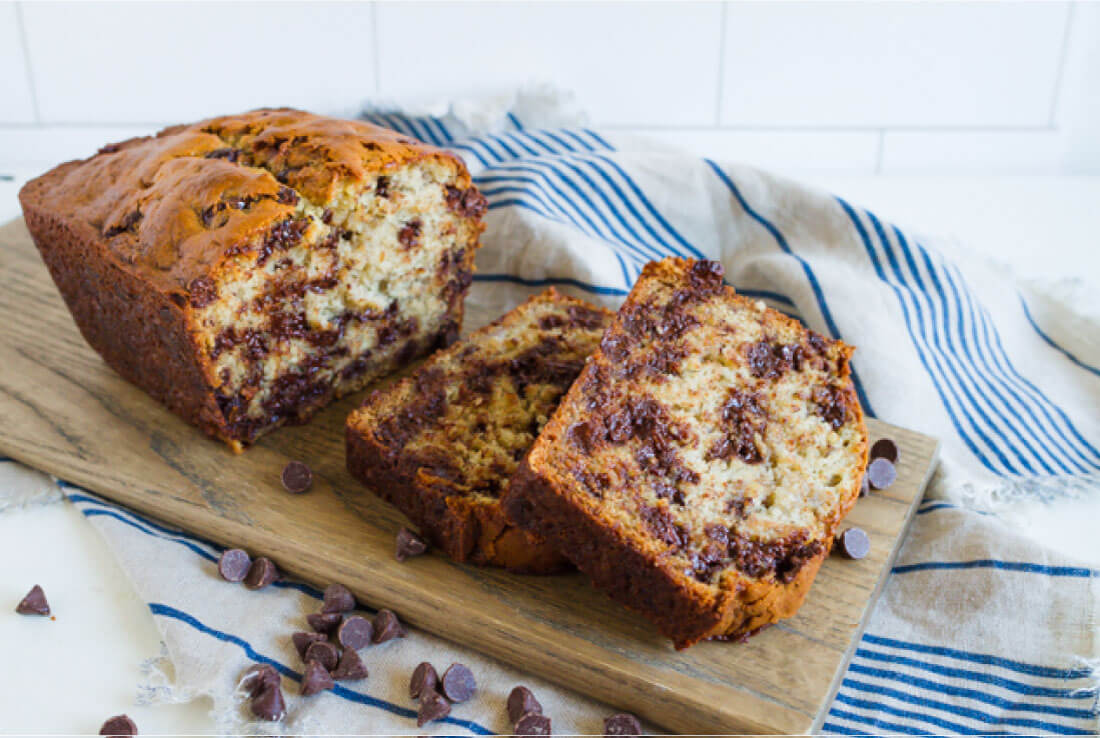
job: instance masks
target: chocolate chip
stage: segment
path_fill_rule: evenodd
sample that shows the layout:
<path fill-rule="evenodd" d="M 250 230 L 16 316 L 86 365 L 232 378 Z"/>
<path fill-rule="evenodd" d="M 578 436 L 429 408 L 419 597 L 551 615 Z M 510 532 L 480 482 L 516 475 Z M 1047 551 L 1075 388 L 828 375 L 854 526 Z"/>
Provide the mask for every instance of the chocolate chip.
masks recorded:
<path fill-rule="evenodd" d="M 373 626 L 374 630 L 373 639 L 373 643 L 382 643 L 395 638 L 405 637 L 407 634 L 405 630 L 395 614 L 391 610 L 385 609 L 378 612 L 374 620 Z"/>
<path fill-rule="evenodd" d="M 410 680 L 409 691 L 411 699 L 418 699 L 429 692 L 435 691 L 438 683 L 438 674 L 432 665 L 427 662 L 421 662 L 414 670 Z"/>
<path fill-rule="evenodd" d="M 342 647 L 356 650 L 366 647 L 372 642 L 373 628 L 371 622 L 360 616 L 356 615 L 347 618 L 339 627 L 337 633 L 337 639 Z"/>
<path fill-rule="evenodd" d="M 356 651 L 352 649 L 346 649 L 342 654 L 339 662 L 337 666 L 332 672 L 332 677 L 337 680 L 348 681 L 362 680 L 369 676 L 367 668 Z"/>
<path fill-rule="evenodd" d="M 300 494 L 305 492 L 311 487 L 312 481 L 312 473 L 309 467 L 301 461 L 291 461 L 284 468 L 281 475 L 283 487 L 292 494 Z"/>
<path fill-rule="evenodd" d="M 547 736 L 551 735 L 551 722 L 550 718 L 540 713 L 529 713 L 520 717 L 515 723 L 513 731 L 514 735 L 519 736 Z"/>
<path fill-rule="evenodd" d="M 304 659 L 307 663 L 311 661 L 317 661 L 327 670 L 331 670 L 337 667 L 339 660 L 339 653 L 337 647 L 333 644 L 326 641 L 315 641 L 309 644 L 305 652 Z"/>
<path fill-rule="evenodd" d="M 304 696 L 309 696 L 332 688 L 335 684 L 333 679 L 327 668 L 319 662 L 311 659 L 308 663 L 304 671 L 301 681 L 300 693 Z"/>
<path fill-rule="evenodd" d="M 453 703 L 460 703 L 469 700 L 476 691 L 476 681 L 470 669 L 461 663 L 454 663 L 443 674 L 441 680 L 441 689 L 444 695 Z"/>
<path fill-rule="evenodd" d="M 286 716 L 286 706 L 282 691 L 279 686 L 264 688 L 257 696 L 252 699 L 251 708 L 253 715 L 262 720 L 269 721 L 280 721 Z"/>
<path fill-rule="evenodd" d="M 324 224 L 331 224 L 333 217 L 333 213 L 331 209 L 327 208 L 322 211 L 321 219 Z"/>
<path fill-rule="evenodd" d="M 849 528 L 842 533 L 838 539 L 838 549 L 846 558 L 858 560 L 867 556 L 870 550 L 870 543 L 868 535 L 861 528 Z"/>
<path fill-rule="evenodd" d="M 396 539 L 396 552 L 395 554 L 397 561 L 402 562 L 408 558 L 421 555 L 427 550 L 427 543 L 421 538 L 407 528 L 403 527 L 399 530 Z"/>
<path fill-rule="evenodd" d="M 884 458 L 893 464 L 897 463 L 899 456 L 899 450 L 895 442 L 890 439 L 880 439 L 873 444 L 870 451 L 870 457 L 872 460 L 880 458 Z"/>
<path fill-rule="evenodd" d="M 355 599 L 351 592 L 343 584 L 332 584 L 327 587 L 324 592 L 323 599 L 322 613 L 342 613 L 350 611 L 354 609 L 356 605 Z"/>
<path fill-rule="evenodd" d="M 252 561 L 249 555 L 243 549 L 227 549 L 220 555 L 218 562 L 218 571 L 221 577 L 227 581 L 234 582 L 242 582 L 251 568 Z"/>
<path fill-rule="evenodd" d="M 46 616 L 50 615 L 50 608 L 43 590 L 37 583 L 20 602 L 16 608 L 16 613 L 27 615 L 37 615 Z"/>
<path fill-rule="evenodd" d="M 451 705 L 446 699 L 434 691 L 430 691 L 420 697 L 420 703 L 417 718 L 417 723 L 418 727 L 422 727 L 426 723 L 446 717 L 451 712 Z"/>
<path fill-rule="evenodd" d="M 243 582 L 248 589 L 257 590 L 264 588 L 278 579 L 278 572 L 273 562 L 266 557 L 259 557 L 253 561 Z"/>
<path fill-rule="evenodd" d="M 522 716 L 528 714 L 542 714 L 542 709 L 541 705 L 530 690 L 526 687 L 521 685 L 514 688 L 509 695 L 507 701 L 507 711 L 509 719 L 513 724 L 517 723 Z"/>
<path fill-rule="evenodd" d="M 241 678 L 240 686 L 247 691 L 250 698 L 257 698 L 265 689 L 278 688 L 281 683 L 281 677 L 274 667 L 269 664 L 257 664 L 250 667 Z"/>
<path fill-rule="evenodd" d="M 138 729 L 135 722 L 126 714 L 109 717 L 102 725 L 98 735 L 107 736 L 133 736 L 138 735 Z"/>
<path fill-rule="evenodd" d="M 866 474 L 871 488 L 877 490 L 885 489 L 892 485 L 896 479 L 896 470 L 893 464 L 888 460 L 884 458 L 879 458 L 872 461 L 867 468 Z"/>
<path fill-rule="evenodd" d="M 632 736 L 636 738 L 641 735 L 641 726 L 639 721 L 634 715 L 626 713 L 620 713 L 605 718 L 604 723 L 604 737 L 617 736 Z"/>
<path fill-rule="evenodd" d="M 316 642 L 327 641 L 327 637 L 324 633 L 310 632 L 294 632 L 291 637 L 293 643 L 301 659 L 306 661 L 306 652 L 309 646 Z"/>
<path fill-rule="evenodd" d="M 343 618 L 341 613 L 312 613 L 305 616 L 310 627 L 318 633 L 323 633 L 330 634 L 340 626 Z"/>

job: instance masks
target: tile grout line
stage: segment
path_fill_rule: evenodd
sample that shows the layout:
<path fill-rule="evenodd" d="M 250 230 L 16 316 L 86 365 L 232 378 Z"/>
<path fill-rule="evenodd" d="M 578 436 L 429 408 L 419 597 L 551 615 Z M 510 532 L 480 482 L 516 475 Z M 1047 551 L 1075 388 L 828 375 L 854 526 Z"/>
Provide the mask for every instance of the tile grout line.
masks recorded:
<path fill-rule="evenodd" d="M 1055 81 L 1048 121 L 1049 128 L 1056 131 L 1056 116 L 1063 86 L 1072 26 L 1077 2 L 1071 2 L 1068 7 L 1063 34 L 1060 56 Z"/>
<path fill-rule="evenodd" d="M 721 3 L 718 70 L 714 120 L 715 127 L 721 126 L 722 106 L 724 95 L 726 50 L 727 36 L 727 18 L 729 1 Z"/>
<path fill-rule="evenodd" d="M 32 65 L 31 58 L 23 13 L 23 2 L 15 2 L 15 10 L 25 67 L 25 74 L 28 85 L 34 117 L 36 125 L 40 126 L 42 122 Z"/>

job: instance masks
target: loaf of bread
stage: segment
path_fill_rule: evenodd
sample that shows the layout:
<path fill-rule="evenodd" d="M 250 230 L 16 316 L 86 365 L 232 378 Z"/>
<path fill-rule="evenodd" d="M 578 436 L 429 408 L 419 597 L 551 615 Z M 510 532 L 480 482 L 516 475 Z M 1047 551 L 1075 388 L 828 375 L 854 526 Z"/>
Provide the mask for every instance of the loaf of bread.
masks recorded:
<path fill-rule="evenodd" d="M 809 331 L 794 320 L 739 295 L 723 283 L 721 266 L 715 262 L 668 259 L 647 266 L 587 365 L 531 449 L 504 496 L 508 518 L 562 550 L 599 588 L 650 619 L 680 648 L 711 637 L 742 638 L 797 611 L 829 549 L 838 524 L 857 500 L 867 453 L 867 433 L 849 374 L 851 347 Z"/>
<path fill-rule="evenodd" d="M 568 564 L 555 549 L 509 524 L 501 511 L 500 496 L 517 466 L 596 346 L 613 313 L 549 290 L 532 298 L 494 322 L 433 356 L 412 375 L 388 389 L 375 391 L 359 410 L 352 412 L 347 421 L 347 462 L 350 473 L 405 513 L 433 543 L 456 561 L 499 566 L 524 573 L 549 573 Z"/>
<path fill-rule="evenodd" d="M 459 157 L 364 122 L 331 119 L 289 109 L 266 109 L 167 129 L 155 135 L 106 146 L 90 159 L 66 163 L 27 183 L 19 194 L 27 225 L 83 336 L 116 371 L 210 435 L 224 440 L 237 450 L 282 423 L 303 421 L 324 404 L 457 337 L 486 205 Z"/>

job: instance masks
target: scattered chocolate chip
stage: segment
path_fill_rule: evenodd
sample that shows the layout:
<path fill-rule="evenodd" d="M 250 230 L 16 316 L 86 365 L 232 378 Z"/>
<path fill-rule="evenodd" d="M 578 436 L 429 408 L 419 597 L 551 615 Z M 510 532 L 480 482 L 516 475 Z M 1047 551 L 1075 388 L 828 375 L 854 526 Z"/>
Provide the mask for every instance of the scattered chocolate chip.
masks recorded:
<path fill-rule="evenodd" d="M 373 628 L 371 622 L 360 616 L 356 615 L 346 618 L 337 630 L 337 640 L 343 648 L 358 650 L 367 646 L 372 642 Z"/>
<path fill-rule="evenodd" d="M 373 638 L 373 642 L 377 644 L 385 642 L 394 638 L 406 637 L 407 633 L 395 614 L 391 610 L 385 609 L 378 612 L 375 617 L 373 625 L 374 631 Z"/>
<path fill-rule="evenodd" d="M 862 559 L 867 556 L 870 550 L 870 543 L 869 538 L 865 532 L 859 528 L 849 528 L 842 533 L 838 539 L 838 548 L 845 557 L 851 559 Z"/>
<path fill-rule="evenodd" d="M 873 444 L 870 451 L 870 457 L 872 460 L 880 458 L 884 458 L 893 464 L 897 463 L 899 456 L 899 450 L 895 442 L 890 439 L 880 439 Z"/>
<path fill-rule="evenodd" d="M 286 716 L 286 706 L 282 691 L 279 686 L 265 688 L 253 698 L 251 704 L 251 712 L 259 719 L 267 721 L 280 721 Z"/>
<path fill-rule="evenodd" d="M 343 617 L 341 613 L 312 613 L 305 616 L 310 627 L 318 633 L 323 633 L 330 634 L 339 627 L 342 621 Z"/>
<path fill-rule="evenodd" d="M 323 599 L 322 613 L 342 613 L 350 611 L 354 609 L 356 605 L 355 599 L 351 592 L 343 584 L 332 584 L 327 587 L 324 592 Z"/>
<path fill-rule="evenodd" d="M 406 527 L 402 527 L 399 531 L 396 537 L 396 552 L 395 554 L 397 561 L 402 562 L 411 557 L 419 556 L 427 550 L 427 543 L 421 538 Z"/>
<path fill-rule="evenodd" d="M 421 696 L 418 712 L 417 721 L 418 727 L 422 727 L 426 723 L 446 717 L 451 711 L 451 705 L 445 698 L 434 691 L 430 691 Z"/>
<path fill-rule="evenodd" d="M 300 494 L 305 492 L 311 487 L 312 481 L 312 472 L 308 466 L 302 462 L 298 461 L 291 461 L 284 467 L 281 477 L 284 488 L 289 492 L 293 494 Z"/>
<path fill-rule="evenodd" d="M 441 691 L 452 703 L 460 703 L 469 700 L 476 691 L 476 681 L 471 671 L 464 664 L 454 663 L 443 674 L 441 680 Z"/>
<path fill-rule="evenodd" d="M 293 643 L 301 659 L 306 661 L 306 652 L 309 646 L 316 642 L 327 640 L 327 636 L 323 633 L 311 632 L 294 632 L 291 637 Z"/>
<path fill-rule="evenodd" d="M 884 458 L 879 458 L 872 461 L 867 468 L 866 474 L 871 488 L 877 490 L 882 490 L 887 488 L 893 484 L 896 479 L 896 470 L 893 464 L 888 460 Z"/>
<path fill-rule="evenodd" d="M 432 665 L 427 662 L 421 662 L 414 670 L 410 682 L 409 691 L 411 699 L 418 699 L 428 692 L 436 691 L 438 680 L 438 674 Z"/>
<path fill-rule="evenodd" d="M 252 561 L 249 555 L 243 549 L 227 549 L 220 555 L 218 562 L 218 571 L 221 577 L 227 581 L 234 582 L 240 582 L 244 580 L 250 569 Z"/>
<path fill-rule="evenodd" d="M 138 729 L 135 722 L 126 714 L 109 717 L 102 725 L 99 731 L 99 735 L 106 736 L 133 736 L 138 735 Z"/>
<path fill-rule="evenodd" d="M 251 698 L 257 698 L 265 689 L 278 688 L 281 684 L 281 677 L 274 667 L 269 664 L 255 664 L 248 669 L 241 678 L 240 684 L 247 692 Z"/>
<path fill-rule="evenodd" d="M 301 680 L 301 689 L 300 693 L 304 696 L 309 696 L 332 688 L 335 684 L 333 679 L 327 668 L 319 662 L 315 660 L 311 660 L 307 664 Z"/>
<path fill-rule="evenodd" d="M 339 653 L 337 647 L 332 643 L 325 641 L 315 641 L 306 648 L 304 659 L 307 663 L 311 661 L 317 661 L 327 670 L 331 670 L 337 667 L 339 660 Z"/>
<path fill-rule="evenodd" d="M 604 737 L 617 736 L 631 736 L 638 738 L 641 734 L 641 726 L 639 721 L 634 715 L 626 713 L 620 713 L 605 718 L 604 723 Z"/>
<path fill-rule="evenodd" d="M 521 685 L 515 687 L 508 696 L 507 703 L 507 711 L 510 723 L 516 724 L 521 717 L 527 714 L 542 714 L 542 707 L 531 691 L 526 687 Z"/>
<path fill-rule="evenodd" d="M 20 602 L 16 608 L 16 613 L 27 615 L 37 615 L 46 616 L 50 615 L 50 608 L 43 590 L 37 583 Z"/>
<path fill-rule="evenodd" d="M 514 735 L 519 736 L 547 736 L 551 735 L 551 722 L 550 718 L 540 713 L 528 713 L 520 717 L 515 723 L 513 730 Z"/>
<path fill-rule="evenodd" d="M 264 588 L 278 579 L 278 572 L 273 562 L 266 557 L 259 557 L 253 561 L 243 582 L 248 589 L 257 590 Z"/>
<path fill-rule="evenodd" d="M 332 677 L 337 680 L 348 681 L 362 680 L 369 676 L 367 668 L 356 651 L 352 649 L 345 649 L 342 654 L 339 662 L 336 668 L 332 672 Z"/>

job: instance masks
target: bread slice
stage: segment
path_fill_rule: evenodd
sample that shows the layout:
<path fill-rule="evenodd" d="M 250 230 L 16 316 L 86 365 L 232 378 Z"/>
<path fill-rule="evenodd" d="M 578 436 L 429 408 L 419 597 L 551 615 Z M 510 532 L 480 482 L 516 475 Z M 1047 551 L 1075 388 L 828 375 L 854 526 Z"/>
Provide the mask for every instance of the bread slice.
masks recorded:
<path fill-rule="evenodd" d="M 549 573 L 568 565 L 556 549 L 508 524 L 502 512 L 499 499 L 515 469 L 598 343 L 614 313 L 559 294 L 551 288 L 426 361 L 413 375 L 387 389 L 375 391 L 362 407 L 351 413 L 347 422 L 347 462 L 350 473 L 405 513 L 433 543 L 456 561 L 498 566 L 529 573 Z"/>
<path fill-rule="evenodd" d="M 457 337 L 486 205 L 459 157 L 370 124 L 279 108 L 216 118 L 107 146 L 88 159 L 63 164 L 26 184 L 19 195 L 29 230 L 84 337 L 118 373 L 212 436 L 223 439 L 237 450 L 284 422 L 301 422 L 332 400 Z"/>
<path fill-rule="evenodd" d="M 797 611 L 830 547 L 836 527 L 857 499 L 867 453 L 867 434 L 848 370 L 852 347 L 823 337 L 723 285 L 721 266 L 714 262 L 668 259 L 647 265 L 595 353 L 532 448 L 504 497 L 509 518 L 553 544 L 614 598 L 648 617 L 681 649 L 705 638 L 746 636 Z"/>

